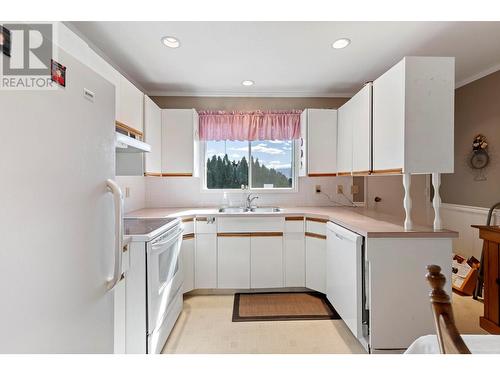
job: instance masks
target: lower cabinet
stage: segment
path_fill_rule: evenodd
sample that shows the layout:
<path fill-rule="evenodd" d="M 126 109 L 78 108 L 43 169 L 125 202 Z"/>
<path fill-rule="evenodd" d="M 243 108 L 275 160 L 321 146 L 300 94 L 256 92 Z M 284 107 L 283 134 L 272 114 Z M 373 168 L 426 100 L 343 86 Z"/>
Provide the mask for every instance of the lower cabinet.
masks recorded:
<path fill-rule="evenodd" d="M 300 233 L 285 233 L 284 238 L 284 287 L 305 287 L 305 241 L 304 232 Z"/>
<path fill-rule="evenodd" d="M 196 239 L 195 254 L 195 264 L 194 268 L 195 272 L 195 288 L 217 288 L 217 238 L 215 233 L 202 233 L 200 234 L 196 234 L 195 241 Z"/>
<path fill-rule="evenodd" d="M 217 288 L 240 289 L 246 289 L 250 288 L 250 255 L 251 239 L 249 235 L 236 235 L 232 234 L 227 236 L 219 236 L 217 239 L 217 261 L 218 265 L 217 276 Z"/>
<path fill-rule="evenodd" d="M 305 247 L 306 245 L 306 287 L 318 291 L 322 293 L 326 293 L 326 236 L 314 235 L 306 234 Z"/>
<path fill-rule="evenodd" d="M 191 291 L 195 288 L 195 242 L 194 235 L 186 235 L 183 239 L 181 247 L 182 263 L 183 271 L 184 275 L 183 292 L 184 293 Z"/>
<path fill-rule="evenodd" d="M 281 232 L 280 234 L 268 234 L 261 236 L 252 236 L 251 239 L 251 288 L 270 288 L 283 287 L 283 236 Z"/>

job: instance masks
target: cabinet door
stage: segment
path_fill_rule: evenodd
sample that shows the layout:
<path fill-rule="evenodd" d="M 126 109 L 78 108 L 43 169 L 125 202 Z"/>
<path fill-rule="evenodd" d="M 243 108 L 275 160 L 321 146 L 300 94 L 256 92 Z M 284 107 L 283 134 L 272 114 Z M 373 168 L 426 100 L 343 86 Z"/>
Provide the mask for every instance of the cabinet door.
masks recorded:
<path fill-rule="evenodd" d="M 119 97 L 117 117 L 116 119 L 124 124 L 137 130 L 143 132 L 143 116 L 144 94 L 131 83 L 125 77 L 121 76 L 119 88 Z"/>
<path fill-rule="evenodd" d="M 196 233 L 195 260 L 195 288 L 217 288 L 217 241 L 216 234 L 200 234 Z"/>
<path fill-rule="evenodd" d="M 183 289 L 183 293 L 186 293 L 194 289 L 195 279 L 195 241 L 194 237 L 189 237 L 183 239 L 181 247 L 182 261 L 182 265 L 184 276 Z"/>
<path fill-rule="evenodd" d="M 217 275 L 218 279 L 217 288 L 231 288 L 235 289 L 244 288 L 250 288 L 250 237 L 248 236 L 235 237 L 231 236 L 225 237 L 226 236 L 217 238 L 218 264 L 218 268 Z"/>
<path fill-rule="evenodd" d="M 372 84 L 368 83 L 354 96 L 349 100 L 349 123 L 352 128 L 352 172 L 362 174 L 368 174 L 372 168 L 371 163 L 371 149 L 372 145 L 371 138 L 371 133 L 372 93 Z"/>
<path fill-rule="evenodd" d="M 310 289 L 318 291 L 322 293 L 326 293 L 326 240 L 322 238 L 311 237 L 306 235 L 306 287 Z"/>
<path fill-rule="evenodd" d="M 308 176 L 323 175 L 331 175 L 337 172 L 336 154 L 337 136 L 337 110 L 321 109 L 307 109 L 307 152 Z"/>
<path fill-rule="evenodd" d="M 195 158 L 195 152 L 197 148 L 195 147 L 196 137 L 194 130 L 195 125 L 193 116 L 194 110 L 190 109 L 162 109 L 162 173 L 169 175 L 191 176 L 195 175 L 194 163 L 199 162 Z"/>
<path fill-rule="evenodd" d="M 353 138 L 352 134 L 353 130 L 351 119 L 351 109 L 352 107 L 349 101 L 342 106 L 338 111 L 338 126 L 337 149 L 337 167 L 339 175 L 351 174 L 352 170 L 352 160 Z"/>
<path fill-rule="evenodd" d="M 302 112 L 301 117 L 301 122 L 300 126 L 301 130 L 301 136 L 299 146 L 298 160 L 299 160 L 298 166 L 299 170 L 299 176 L 304 177 L 302 176 L 307 176 L 307 117 L 308 111 L 307 109 Z"/>
<path fill-rule="evenodd" d="M 266 288 L 283 287 L 283 239 L 282 235 L 275 236 L 251 237 L 251 288 Z"/>
<path fill-rule="evenodd" d="M 303 231 L 302 233 L 286 233 L 284 236 L 284 269 L 285 287 L 305 287 L 305 239 Z"/>
<path fill-rule="evenodd" d="M 404 63 L 402 61 L 373 82 L 373 171 L 378 172 L 403 169 L 404 159 L 404 116 L 405 100 Z"/>
<path fill-rule="evenodd" d="M 151 152 L 145 154 L 145 174 L 156 175 L 161 174 L 161 143 L 162 141 L 161 110 L 148 96 L 144 96 L 144 134 L 145 140 L 151 147 Z"/>

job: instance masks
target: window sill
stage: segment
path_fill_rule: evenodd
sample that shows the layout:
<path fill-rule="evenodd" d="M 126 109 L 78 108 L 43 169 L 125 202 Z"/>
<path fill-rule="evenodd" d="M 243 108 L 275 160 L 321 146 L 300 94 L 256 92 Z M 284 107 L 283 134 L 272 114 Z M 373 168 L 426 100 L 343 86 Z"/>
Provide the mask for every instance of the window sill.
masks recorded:
<path fill-rule="evenodd" d="M 250 189 L 246 190 L 238 189 L 208 189 L 204 187 L 201 190 L 202 193 L 208 193 L 221 194 L 225 193 L 230 194 L 247 194 L 251 193 L 262 194 L 277 194 L 275 193 L 281 194 L 298 193 L 299 191 L 297 187 L 292 188 L 274 189 L 263 189 L 265 188 L 257 189 Z"/>

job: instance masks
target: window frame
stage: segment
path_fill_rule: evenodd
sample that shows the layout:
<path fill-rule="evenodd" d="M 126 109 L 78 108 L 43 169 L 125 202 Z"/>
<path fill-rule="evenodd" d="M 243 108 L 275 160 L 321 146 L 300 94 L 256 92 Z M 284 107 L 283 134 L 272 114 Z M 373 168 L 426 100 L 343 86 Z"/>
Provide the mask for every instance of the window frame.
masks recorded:
<path fill-rule="evenodd" d="M 291 167 L 292 175 L 292 187 L 288 188 L 252 188 L 251 185 L 252 170 L 251 163 L 251 141 L 248 141 L 249 165 L 249 185 L 245 192 L 252 193 L 296 193 L 300 190 L 298 188 L 299 166 L 300 139 L 298 140 L 292 140 L 292 156 Z M 242 192 L 242 188 L 233 188 L 211 189 L 207 188 L 207 174 L 206 161 L 207 141 L 200 141 L 200 156 L 199 165 L 201 173 L 201 191 L 204 193 L 215 193 L 219 194 L 224 192 L 233 193 Z"/>

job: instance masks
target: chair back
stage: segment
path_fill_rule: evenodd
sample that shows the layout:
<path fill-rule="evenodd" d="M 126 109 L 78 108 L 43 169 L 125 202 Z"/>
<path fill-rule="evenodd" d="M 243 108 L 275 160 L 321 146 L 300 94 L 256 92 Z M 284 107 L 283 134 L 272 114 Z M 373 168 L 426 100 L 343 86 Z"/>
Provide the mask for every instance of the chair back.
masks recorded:
<path fill-rule="evenodd" d="M 440 272 L 441 268 L 436 265 L 430 265 L 426 267 L 428 271 L 426 277 L 432 289 L 430 293 L 430 297 L 439 347 L 441 354 L 470 354 L 470 352 L 460 335 L 456 327 L 453 314 L 451 302 L 450 298 L 443 288 L 446 282 L 445 276 Z"/>

